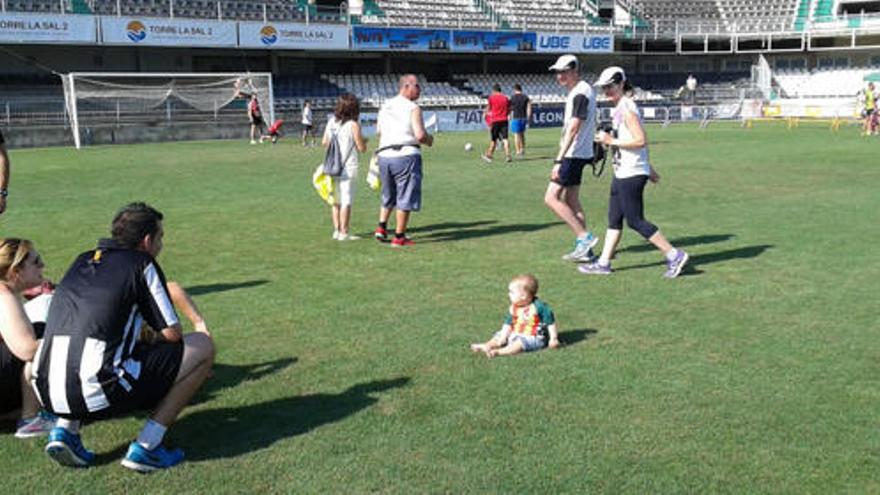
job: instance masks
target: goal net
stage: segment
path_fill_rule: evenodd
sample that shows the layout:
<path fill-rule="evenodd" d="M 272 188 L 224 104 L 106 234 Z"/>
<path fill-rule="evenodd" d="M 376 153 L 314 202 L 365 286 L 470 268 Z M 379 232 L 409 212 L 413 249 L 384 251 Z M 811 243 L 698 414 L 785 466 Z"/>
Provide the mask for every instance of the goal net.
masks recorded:
<path fill-rule="evenodd" d="M 66 111 L 77 149 L 90 142 L 91 132 L 110 127 L 119 129 L 126 128 L 203 126 L 210 123 L 221 125 L 246 122 L 247 105 L 251 95 L 257 95 L 265 119 L 270 125 L 275 119 L 271 73 L 263 73 L 69 73 L 62 76 Z"/>

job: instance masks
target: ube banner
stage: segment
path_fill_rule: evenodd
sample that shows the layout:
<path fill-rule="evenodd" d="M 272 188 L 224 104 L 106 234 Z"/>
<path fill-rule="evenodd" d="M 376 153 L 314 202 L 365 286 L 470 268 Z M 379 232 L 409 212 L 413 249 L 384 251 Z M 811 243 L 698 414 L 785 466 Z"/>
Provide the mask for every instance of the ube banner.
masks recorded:
<path fill-rule="evenodd" d="M 131 18 L 119 17 L 101 17 L 102 42 L 109 44 L 171 46 L 235 47 L 238 43 L 237 28 L 237 22 L 217 21 L 198 19 Z"/>
<path fill-rule="evenodd" d="M 352 30 L 352 48 L 361 50 L 422 51 L 448 51 L 450 43 L 450 31 L 446 30 L 407 28 L 382 28 L 354 26 Z"/>
<path fill-rule="evenodd" d="M 553 127 L 562 127 L 564 120 L 564 107 L 534 107 L 533 110 L 531 122 L 529 123 L 530 127 L 540 128 Z"/>
<path fill-rule="evenodd" d="M 95 43 L 97 39 L 96 18 L 92 16 L 78 15 L 63 15 L 11 13 L 0 13 L 0 43 Z"/>
<path fill-rule="evenodd" d="M 452 31 L 451 50 L 461 52 L 534 52 L 537 38 L 534 32 L 475 31 Z"/>
<path fill-rule="evenodd" d="M 239 46 L 254 48 L 308 49 L 317 50 L 348 50 L 349 46 L 348 28 L 344 26 L 334 25 L 279 23 L 268 24 L 253 22 L 239 22 Z"/>
<path fill-rule="evenodd" d="M 548 53 L 612 53 L 614 48 L 613 35 L 595 34 L 597 35 L 571 34 L 549 33 L 537 33 L 537 51 Z"/>

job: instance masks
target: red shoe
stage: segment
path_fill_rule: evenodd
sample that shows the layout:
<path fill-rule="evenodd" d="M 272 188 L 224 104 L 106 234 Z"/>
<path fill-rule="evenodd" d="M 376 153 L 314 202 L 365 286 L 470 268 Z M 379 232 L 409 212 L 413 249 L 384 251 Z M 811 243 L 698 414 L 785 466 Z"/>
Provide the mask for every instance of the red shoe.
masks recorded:
<path fill-rule="evenodd" d="M 391 246 L 394 247 L 411 246 L 415 244 L 414 241 L 406 237 L 395 237 L 391 242 Z"/>
<path fill-rule="evenodd" d="M 387 241 L 388 237 L 387 231 L 381 227 L 377 227 L 374 233 L 374 235 L 375 239 L 381 242 L 383 242 Z"/>

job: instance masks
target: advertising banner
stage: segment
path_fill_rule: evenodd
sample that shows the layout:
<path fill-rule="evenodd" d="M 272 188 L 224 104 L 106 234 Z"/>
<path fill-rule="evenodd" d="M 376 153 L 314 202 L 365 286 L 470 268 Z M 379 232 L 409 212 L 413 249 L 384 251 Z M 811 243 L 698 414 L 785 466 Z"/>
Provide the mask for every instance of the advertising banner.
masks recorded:
<path fill-rule="evenodd" d="M 564 120 L 564 107 L 534 107 L 533 110 L 531 123 L 529 123 L 530 127 L 540 128 L 555 127 L 562 127 Z"/>
<path fill-rule="evenodd" d="M 92 16 L 10 13 L 0 13 L 0 43 L 93 43 L 97 42 L 96 18 Z"/>
<path fill-rule="evenodd" d="M 537 33 L 537 51 L 547 53 L 612 53 L 614 48 L 613 35 L 607 34 L 574 34 L 548 33 L 545 32 L 541 33 Z"/>
<path fill-rule="evenodd" d="M 354 26 L 352 30 L 352 48 L 360 50 L 441 51 L 448 51 L 450 43 L 450 31 L 446 30 L 407 28 L 389 28 Z"/>
<path fill-rule="evenodd" d="M 166 46 L 195 46 L 218 47 L 234 47 L 238 45 L 237 23 L 233 21 L 216 21 L 204 19 L 129 18 L 122 17 L 101 17 L 102 42 L 109 44 Z"/>
<path fill-rule="evenodd" d="M 451 50 L 459 52 L 505 52 L 509 53 L 526 52 L 534 52 L 537 38 L 534 32 L 479 31 L 478 31 L 451 31 Z"/>
<path fill-rule="evenodd" d="M 239 22 L 239 46 L 253 48 L 307 49 L 316 50 L 348 50 L 349 46 L 348 26 L 333 25 L 280 23 Z"/>

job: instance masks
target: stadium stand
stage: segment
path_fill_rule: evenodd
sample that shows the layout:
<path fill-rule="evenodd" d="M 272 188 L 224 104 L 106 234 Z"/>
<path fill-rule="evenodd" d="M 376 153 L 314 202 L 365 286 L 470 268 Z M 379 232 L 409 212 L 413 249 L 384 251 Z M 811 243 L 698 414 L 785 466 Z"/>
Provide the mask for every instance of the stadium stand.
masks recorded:
<path fill-rule="evenodd" d="M 488 13 L 484 10 L 473 0 L 378 0 L 377 4 L 383 15 L 363 15 L 359 21 L 363 24 L 393 25 L 473 29 L 491 29 L 498 26 L 492 20 Z"/>
<path fill-rule="evenodd" d="M 653 27 L 665 32 L 675 31 L 708 33 L 785 31 L 794 28 L 797 17 L 808 12 L 810 0 L 683 0 L 643 0 L 632 2 L 632 10 L 637 12 L 647 20 Z"/>
<path fill-rule="evenodd" d="M 864 78 L 869 74 L 880 71 L 880 67 L 876 66 L 867 67 L 838 69 L 815 69 L 811 70 L 801 69 L 777 69 L 774 74 L 774 78 L 782 91 L 783 95 L 790 98 L 805 97 L 854 97 L 865 85 Z"/>
<path fill-rule="evenodd" d="M 553 31 L 582 31 L 591 25 L 592 15 L 583 10 L 574 2 L 567 0 L 486 0 L 492 9 L 502 17 L 511 28 Z"/>
<path fill-rule="evenodd" d="M 399 74 L 378 75 L 374 74 L 365 74 L 354 75 L 346 74 L 344 75 L 321 75 L 323 79 L 336 86 L 342 91 L 354 93 L 359 96 L 363 105 L 369 107 L 379 107 L 385 99 L 397 95 Z M 425 106 L 455 106 L 479 104 L 483 100 L 474 94 L 465 92 L 445 81 L 441 82 L 431 82 L 423 75 L 418 76 L 422 82 L 422 95 L 419 102 Z"/>

